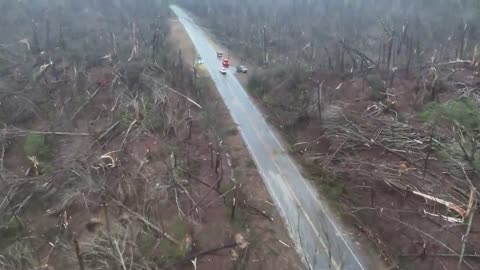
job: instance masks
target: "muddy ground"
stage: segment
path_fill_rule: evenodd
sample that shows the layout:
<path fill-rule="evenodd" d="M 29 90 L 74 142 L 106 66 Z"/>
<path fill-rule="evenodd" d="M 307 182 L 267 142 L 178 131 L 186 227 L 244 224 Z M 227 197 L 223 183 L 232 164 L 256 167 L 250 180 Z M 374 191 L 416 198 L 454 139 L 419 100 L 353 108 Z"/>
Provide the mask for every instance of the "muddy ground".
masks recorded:
<path fill-rule="evenodd" d="M 250 69 L 249 75 L 236 75 L 260 107 L 266 117 L 284 136 L 285 140 L 290 144 L 291 152 L 304 167 L 306 176 L 314 182 L 353 231 L 354 237 L 366 247 L 374 261 L 380 255 L 390 268 L 411 269 L 457 269 L 463 244 L 462 239 L 467 230 L 469 221 L 460 212 L 470 209 L 470 201 L 479 194 L 474 188 L 471 194 L 468 178 L 477 178 L 470 170 L 467 177 L 441 155 L 428 147 L 432 128 L 421 116 L 428 104 L 435 100 L 441 104 L 465 94 L 457 86 L 467 85 L 466 89 L 476 89 L 478 74 L 474 67 L 461 64 L 442 65 L 434 74 L 425 69 L 397 72 L 393 80 L 389 73 L 358 74 L 341 74 L 333 72 L 303 72 L 301 65 L 260 67 L 228 50 L 229 44 L 215 45 L 236 62 L 244 64 Z M 479 249 L 478 210 L 473 210 L 472 227 L 465 245 L 465 254 L 460 269 L 478 269 L 479 262 L 475 251 Z M 449 129 L 439 128 L 432 137 L 448 141 L 451 135 Z M 463 210 L 457 211 L 423 195 L 427 195 L 452 203 Z M 320 115 L 318 109 L 318 96 L 320 86 L 322 95 Z"/>
<path fill-rule="evenodd" d="M 236 128 L 208 78 L 200 72 L 194 80 L 191 69 L 195 56 L 191 43 L 176 20 L 163 15 L 164 23 L 157 29 L 164 40 L 158 43 L 161 53 L 151 56 L 151 44 L 136 38 L 141 34 L 155 37 L 155 27 L 149 31 L 131 24 L 117 31 L 117 48 L 111 46 L 112 33 L 100 29 L 84 34 L 87 41 L 100 46 L 92 61 L 77 61 L 71 57 L 70 47 L 47 50 L 38 57 L 28 55 L 14 60 L 0 79 L 2 90 L 2 120 L 6 121 L 1 133 L 1 167 L 0 268 L 5 269 L 262 269 L 300 269 L 301 265 L 282 222 L 269 197 Z M 15 115 L 7 113 L 6 102 L 14 106 L 8 107 Z M 103 16 L 86 11 L 85 16 Z M 5 95 L 3 88 L 13 90 Z"/>
<path fill-rule="evenodd" d="M 239 197 L 254 208 L 245 210 L 254 216 L 249 218 L 251 223 L 250 228 L 254 234 L 259 235 L 258 241 L 264 243 L 268 243 L 266 250 L 256 250 L 254 256 L 251 260 L 258 269 L 286 269 L 301 268 L 298 256 L 296 253 L 290 240 L 283 221 L 275 208 L 258 172 L 254 162 L 251 158 L 238 130 L 222 100 L 211 81 L 209 80 L 207 72 L 201 66 L 197 66 L 199 79 L 198 83 L 207 85 L 208 86 L 204 94 L 205 103 L 210 107 L 209 113 L 213 114 L 215 118 L 214 129 L 211 136 L 221 141 L 222 148 L 229 153 L 229 159 L 227 162 L 231 164 L 232 170 L 230 173 L 232 179 L 236 181 L 240 187 Z M 193 63 L 196 58 L 193 46 L 190 39 L 178 20 L 174 19 L 169 21 L 171 29 L 171 42 L 178 45 L 179 49 L 185 52 L 186 63 Z M 268 252 L 269 248 L 281 254 L 273 260 L 264 261 L 269 257 Z M 267 217 L 258 211 L 258 210 L 267 214 Z M 255 215 L 260 215 L 260 217 L 255 217 Z"/>

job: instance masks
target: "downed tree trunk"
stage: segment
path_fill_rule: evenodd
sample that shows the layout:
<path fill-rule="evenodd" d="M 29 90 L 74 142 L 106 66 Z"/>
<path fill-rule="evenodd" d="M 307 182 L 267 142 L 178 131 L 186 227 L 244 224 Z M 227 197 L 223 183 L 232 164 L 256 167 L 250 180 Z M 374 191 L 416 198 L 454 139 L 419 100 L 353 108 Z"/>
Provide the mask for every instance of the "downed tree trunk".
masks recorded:
<path fill-rule="evenodd" d="M 433 216 L 441 217 L 450 222 L 462 223 L 466 215 L 467 210 L 460 206 L 456 204 L 436 197 L 417 191 L 411 189 L 411 187 L 395 182 L 385 180 L 388 186 L 392 186 L 405 191 L 406 192 L 410 192 L 415 195 L 419 196 L 427 200 L 444 205 L 446 207 L 458 213 L 462 218 L 457 218 L 445 216 L 427 212 L 426 210 L 423 211 L 425 214 Z"/>

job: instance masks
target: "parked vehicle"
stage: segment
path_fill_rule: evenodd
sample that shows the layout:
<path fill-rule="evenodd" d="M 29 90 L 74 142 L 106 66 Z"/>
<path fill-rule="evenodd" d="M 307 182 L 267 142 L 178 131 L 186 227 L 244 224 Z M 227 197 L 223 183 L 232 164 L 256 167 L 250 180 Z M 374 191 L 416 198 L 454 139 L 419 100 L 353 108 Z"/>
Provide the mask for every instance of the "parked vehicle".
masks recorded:
<path fill-rule="evenodd" d="M 248 71 L 248 70 L 245 66 L 241 65 L 240 65 L 236 67 L 237 72 L 242 73 L 247 73 Z"/>
<path fill-rule="evenodd" d="M 230 63 L 229 64 L 229 60 L 225 58 L 224 58 L 222 62 L 223 66 L 223 67 L 228 68 Z"/>
<path fill-rule="evenodd" d="M 221 52 L 217 52 L 217 58 L 219 58 L 223 57 L 223 53 Z"/>
<path fill-rule="evenodd" d="M 220 71 L 221 74 L 226 75 L 227 71 L 228 70 L 224 67 L 221 67 L 219 71 Z"/>

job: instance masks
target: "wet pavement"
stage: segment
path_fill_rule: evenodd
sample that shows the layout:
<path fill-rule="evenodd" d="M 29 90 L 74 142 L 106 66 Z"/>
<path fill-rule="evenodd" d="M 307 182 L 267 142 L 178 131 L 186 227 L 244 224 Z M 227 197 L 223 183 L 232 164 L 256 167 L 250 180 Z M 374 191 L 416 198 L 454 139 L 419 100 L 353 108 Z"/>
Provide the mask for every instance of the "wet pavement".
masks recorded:
<path fill-rule="evenodd" d="M 251 100 L 245 90 L 234 75 L 234 68 L 230 68 L 225 76 L 220 73 L 221 61 L 217 58 L 215 50 L 202 29 L 178 6 L 171 6 L 188 33 L 198 53 L 202 57 L 204 64 L 238 127 L 252 157 L 256 163 L 265 184 L 279 211 L 286 222 L 291 236 L 301 257 L 310 269 L 340 269 L 347 270 L 368 269 L 358 253 L 357 248 L 342 228 L 338 220 L 328 208 L 316 191 L 302 175 L 280 141 L 278 136 L 271 126 L 267 124 L 264 117 Z"/>

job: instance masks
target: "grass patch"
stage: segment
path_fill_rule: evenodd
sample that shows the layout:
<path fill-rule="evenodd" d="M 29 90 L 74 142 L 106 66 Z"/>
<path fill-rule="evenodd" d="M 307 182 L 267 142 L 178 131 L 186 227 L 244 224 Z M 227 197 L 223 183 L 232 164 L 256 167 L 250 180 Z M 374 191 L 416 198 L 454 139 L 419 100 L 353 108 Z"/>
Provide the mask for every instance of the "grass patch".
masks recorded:
<path fill-rule="evenodd" d="M 187 232 L 187 225 L 184 221 L 180 220 L 177 220 L 170 226 L 168 231 L 174 238 L 178 239 L 182 239 L 185 235 Z"/>
<path fill-rule="evenodd" d="M 226 136 L 235 135 L 239 132 L 235 127 L 228 127 L 223 125 L 221 119 L 223 117 L 223 113 L 219 107 L 219 101 L 208 103 L 205 107 L 204 111 L 200 112 L 200 124 L 202 128 L 208 130 L 210 133 L 211 137 L 215 138 L 217 137 L 221 138 L 225 138 Z"/>
<path fill-rule="evenodd" d="M 212 80 L 208 77 L 207 77 L 208 75 L 199 74 L 201 75 L 200 77 L 196 79 L 196 85 L 195 87 L 199 95 L 205 94 L 204 93 L 204 92 L 211 88 L 214 88 L 214 84 Z M 203 73 L 205 72 L 200 72 Z"/>
<path fill-rule="evenodd" d="M 45 135 L 35 134 L 29 134 L 26 138 L 24 145 L 24 152 L 26 156 L 34 156 L 41 160 L 46 160 L 48 157 L 50 150 L 49 152 L 49 147 L 46 141 L 46 137 Z"/>
<path fill-rule="evenodd" d="M 185 253 L 181 247 L 179 247 L 170 241 L 166 239 L 160 239 L 158 245 L 158 249 L 160 250 L 160 254 L 159 255 L 156 259 L 156 263 L 163 264 L 170 264 L 178 261 L 185 257 Z"/>
<path fill-rule="evenodd" d="M 234 183 L 229 181 L 220 186 L 219 190 L 221 194 L 228 192 L 225 196 L 224 203 L 225 201 L 225 213 L 230 220 L 232 212 L 233 204 L 233 200 L 235 197 L 236 206 L 235 210 L 235 214 L 231 223 L 234 228 L 239 230 L 243 230 L 247 227 L 248 223 L 248 218 L 246 212 L 242 210 L 242 203 L 246 198 L 245 194 L 241 191 L 239 187 L 237 186 L 236 190 L 232 190 L 235 185 Z"/>
<path fill-rule="evenodd" d="M 219 190 L 219 192 L 223 194 L 224 193 L 230 190 L 234 187 L 234 183 L 230 181 L 225 181 L 220 185 Z M 233 197 L 230 198 L 228 197 L 232 195 L 227 195 L 227 199 L 230 199 L 230 201 Z"/>
<path fill-rule="evenodd" d="M 179 246 L 173 243 L 169 240 L 165 238 L 161 238 L 158 243 L 158 248 L 160 252 L 159 256 L 157 257 L 155 261 L 160 264 L 170 264 L 178 261 L 182 259 L 186 256 L 186 251 L 183 245 Z M 178 220 L 171 224 L 168 228 L 167 232 L 173 237 L 182 242 L 187 232 L 187 225 L 183 220 Z"/>
<path fill-rule="evenodd" d="M 268 106 L 270 107 L 275 105 L 275 102 L 273 98 L 270 94 L 264 94 L 262 98 L 263 103 L 264 103 Z"/>
<path fill-rule="evenodd" d="M 431 102 L 431 103 L 426 104 L 423 110 L 419 115 L 419 116 L 423 121 L 427 122 L 435 120 L 433 118 L 433 117 L 437 110 L 440 104 L 436 102 Z"/>

